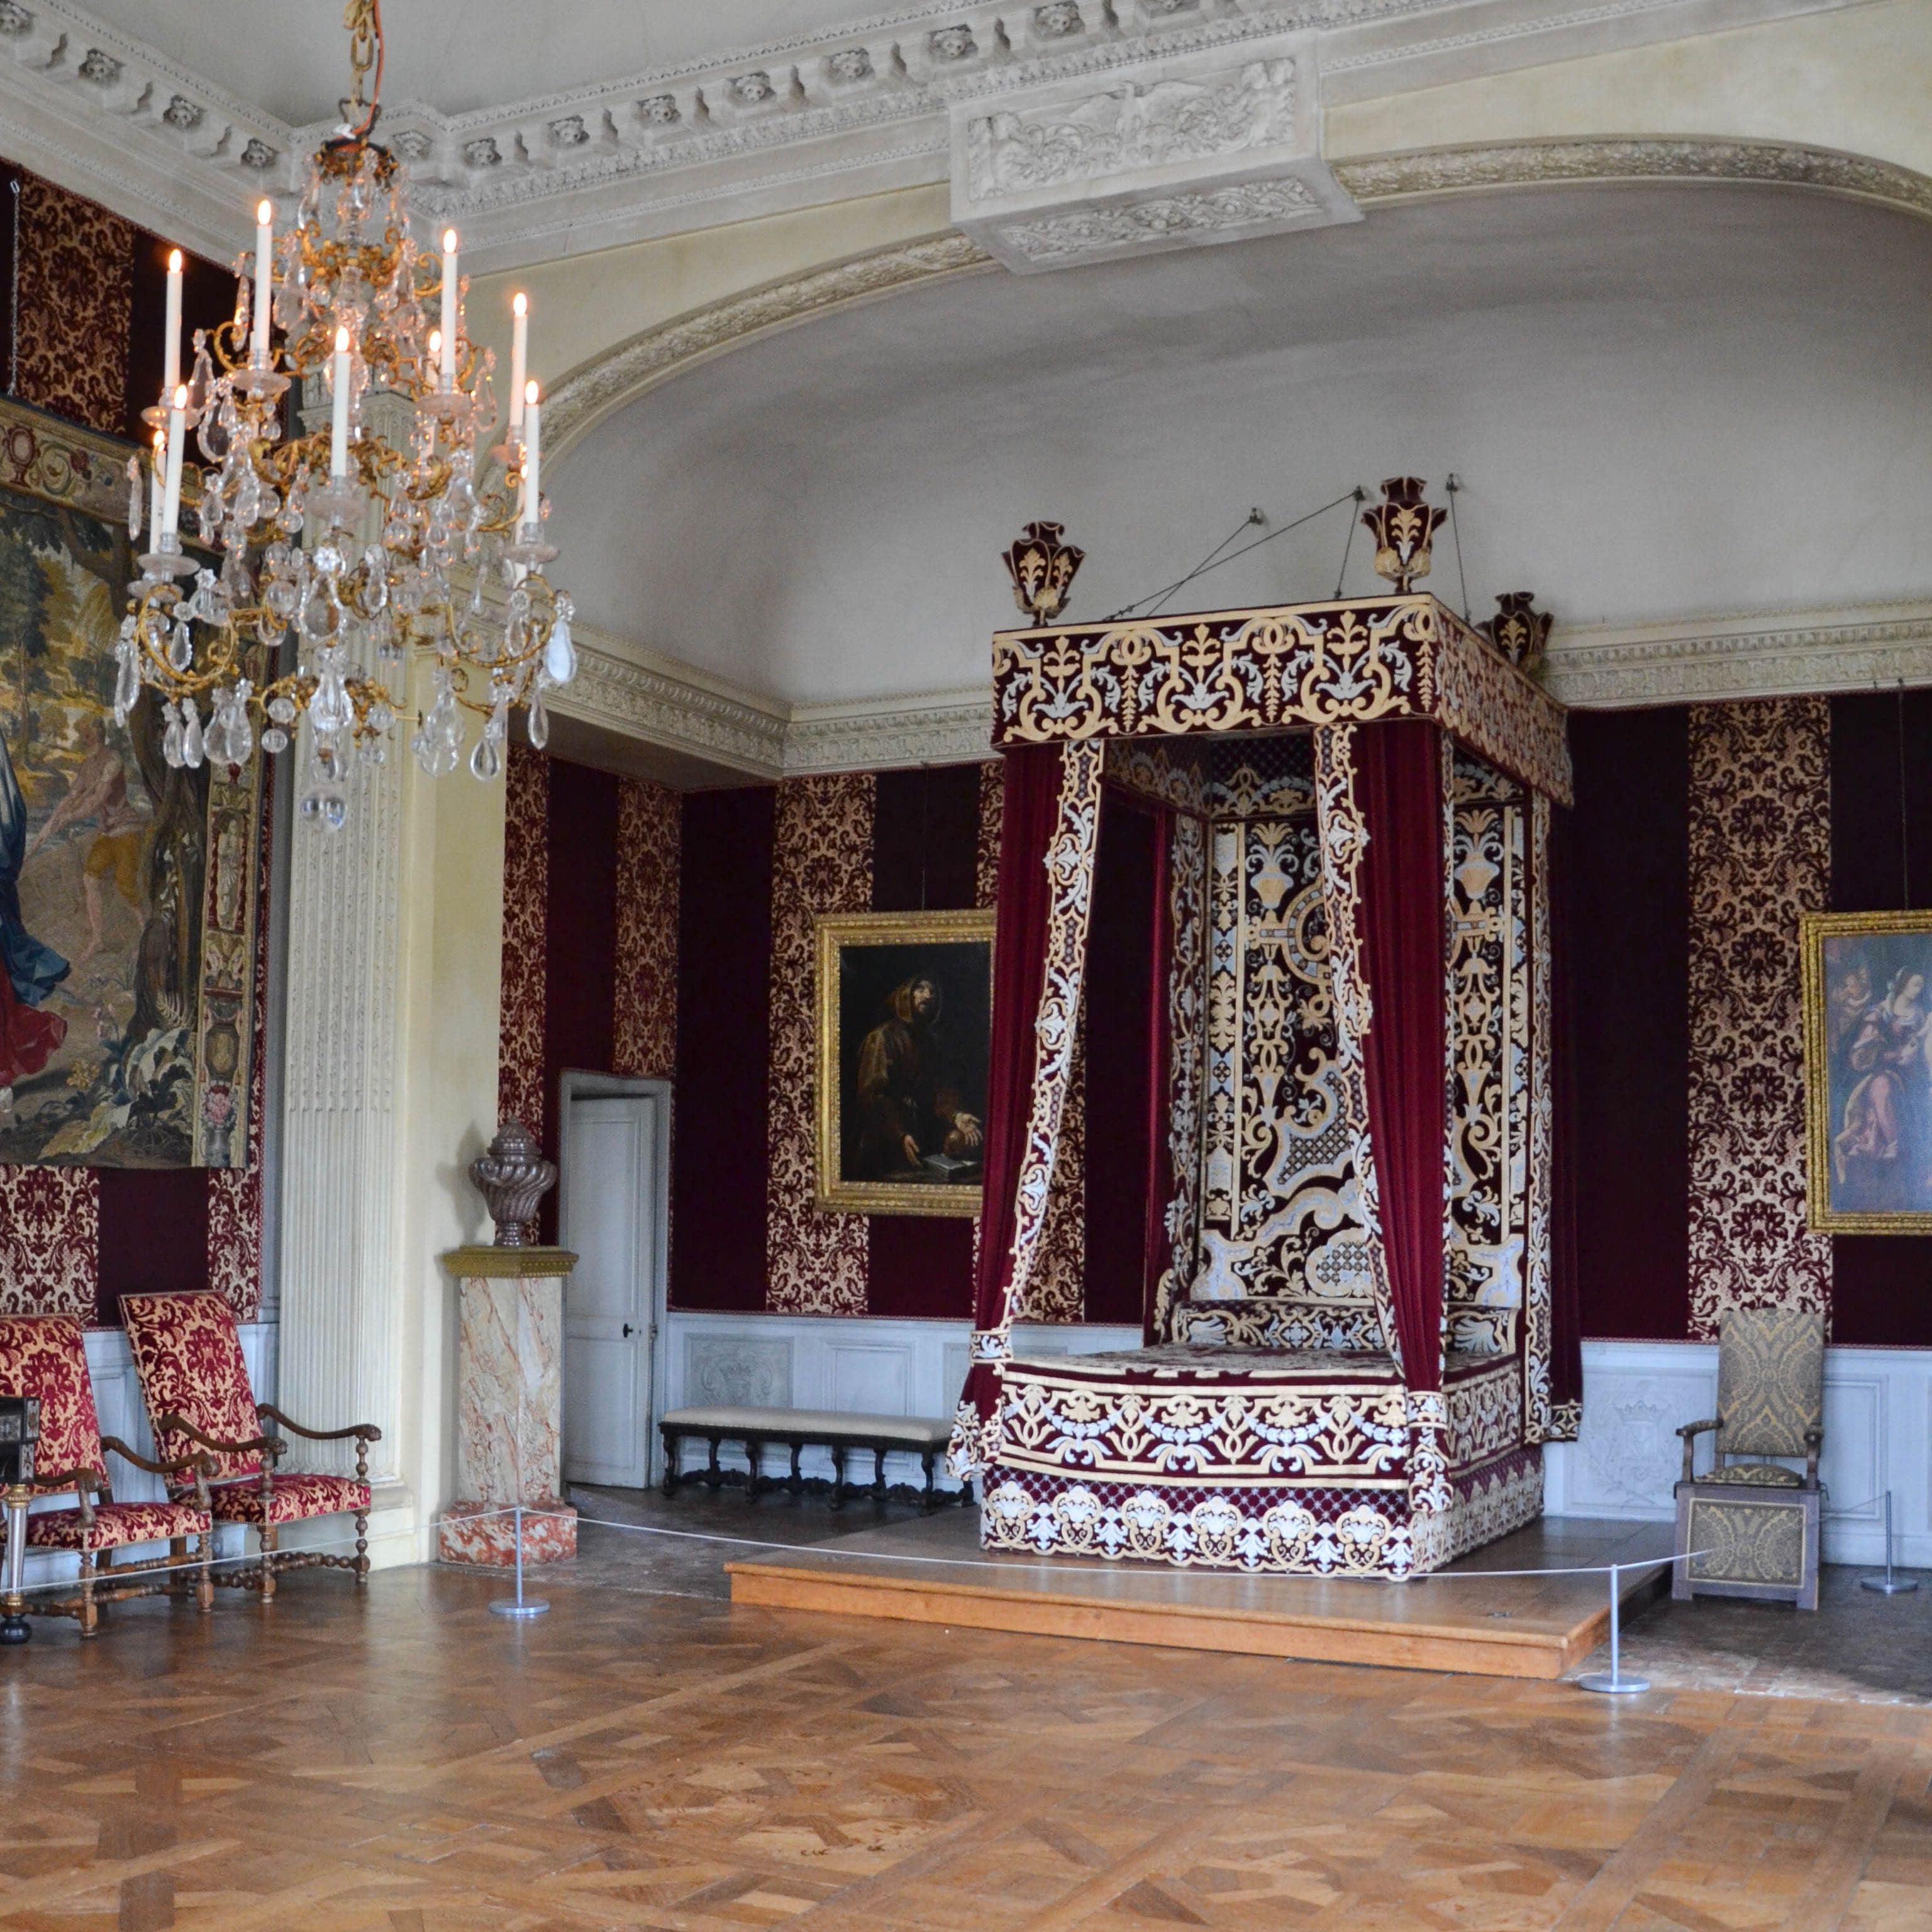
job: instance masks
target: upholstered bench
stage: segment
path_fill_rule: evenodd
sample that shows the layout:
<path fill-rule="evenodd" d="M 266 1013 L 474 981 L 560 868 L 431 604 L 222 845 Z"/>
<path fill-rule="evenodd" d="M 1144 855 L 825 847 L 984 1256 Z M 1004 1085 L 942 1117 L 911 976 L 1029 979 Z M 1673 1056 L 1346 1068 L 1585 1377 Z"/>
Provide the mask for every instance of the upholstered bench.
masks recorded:
<path fill-rule="evenodd" d="M 664 1447 L 664 1494 L 674 1495 L 681 1479 L 680 1444 L 688 1438 L 709 1443 L 709 1461 L 702 1478 L 714 1490 L 723 1479 L 718 1459 L 721 1444 L 730 1441 L 742 1444 L 752 1467 L 747 1498 L 756 1497 L 768 1484 L 760 1469 L 761 1452 L 768 1444 L 788 1447 L 791 1454 L 788 1485 L 794 1494 L 801 1493 L 800 1455 L 806 1446 L 829 1448 L 836 1470 L 830 1506 L 842 1508 L 848 1491 L 844 1474 L 848 1451 L 871 1451 L 874 1463 L 871 1492 L 876 1499 L 885 1497 L 884 1459 L 888 1452 L 908 1452 L 920 1456 L 925 1476 L 924 1508 L 937 1507 L 936 1466 L 950 1439 L 952 1423 L 943 1418 L 797 1409 L 717 1406 L 679 1408 L 667 1413 L 658 1423 Z"/>

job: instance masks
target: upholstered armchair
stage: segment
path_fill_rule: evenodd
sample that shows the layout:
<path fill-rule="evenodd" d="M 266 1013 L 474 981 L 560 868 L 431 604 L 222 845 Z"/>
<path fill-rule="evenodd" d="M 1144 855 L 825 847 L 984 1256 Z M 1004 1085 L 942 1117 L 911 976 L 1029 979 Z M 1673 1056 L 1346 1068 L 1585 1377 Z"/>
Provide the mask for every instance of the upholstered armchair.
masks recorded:
<path fill-rule="evenodd" d="M 1817 1474 L 1821 1451 L 1825 1340 L 1823 1317 L 1802 1311 L 1734 1310 L 1723 1318 L 1720 1332 L 1718 1415 L 1678 1429 L 1684 1445 L 1683 1477 L 1676 1486 L 1676 1549 L 1682 1560 L 1673 1567 L 1672 1596 L 1726 1595 L 1792 1601 L 1806 1610 L 1817 1608 L 1822 1490 Z M 1715 1436 L 1714 1466 L 1701 1478 L 1694 1472 L 1697 1438 L 1706 1433 Z M 1780 1460 L 1802 1458 L 1802 1474 Z"/>
<path fill-rule="evenodd" d="M 96 1635 L 100 1602 L 191 1588 L 202 1611 L 212 1608 L 212 1523 L 207 1487 L 208 1461 L 199 1451 L 155 1461 L 142 1456 L 124 1442 L 100 1434 L 80 1323 L 65 1317 L 0 1317 L 0 1390 L 40 1400 L 40 1432 L 31 1486 L 36 1497 L 74 1496 L 74 1508 L 34 1511 L 25 1519 L 27 1548 L 74 1552 L 79 1557 L 79 1594 L 72 1598 L 27 1598 L 22 1607 L 29 1612 L 73 1616 L 83 1638 Z M 167 1502 L 118 1502 L 113 1499 L 105 1457 L 108 1450 L 133 1466 L 163 1477 L 178 1493 Z M 116 1552 L 133 1546 L 162 1542 L 170 1545 L 167 1556 L 116 1563 Z"/>
<path fill-rule="evenodd" d="M 208 1499 L 215 1522 L 254 1525 L 259 1534 L 258 1560 L 238 1568 L 234 1581 L 258 1589 L 264 1602 L 272 1601 L 279 1570 L 314 1566 L 350 1569 L 361 1585 L 368 1576 L 367 1532 L 370 1502 L 367 1453 L 381 1432 L 370 1423 L 322 1431 L 298 1424 L 277 1407 L 255 1401 L 232 1312 L 223 1297 L 211 1292 L 122 1296 L 122 1311 L 156 1442 L 166 1456 L 202 1453 L 209 1462 Z M 355 1555 L 280 1551 L 279 1530 L 290 1522 L 351 1513 L 356 1521 Z M 356 1476 L 278 1471 L 288 1443 L 271 1428 L 316 1442 L 354 1441 Z"/>

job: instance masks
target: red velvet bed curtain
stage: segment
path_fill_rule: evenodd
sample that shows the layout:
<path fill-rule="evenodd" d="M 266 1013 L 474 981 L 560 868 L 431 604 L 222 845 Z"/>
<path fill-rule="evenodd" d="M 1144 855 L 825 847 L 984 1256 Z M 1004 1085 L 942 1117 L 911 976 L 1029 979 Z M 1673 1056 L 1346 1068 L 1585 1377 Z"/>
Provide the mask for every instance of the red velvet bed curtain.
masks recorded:
<path fill-rule="evenodd" d="M 1446 973 L 1444 837 L 1438 732 L 1430 723 L 1402 722 L 1362 725 L 1353 734 L 1354 788 L 1367 838 L 1360 868 L 1362 955 L 1373 1010 L 1363 1054 L 1384 1245 L 1406 1385 L 1412 1392 L 1442 1389 L 1444 1254 L 1443 1151 L 1447 1126 L 1444 993 Z"/>
<path fill-rule="evenodd" d="M 1056 826 L 1063 762 L 1058 746 L 1017 747 L 1005 754 L 981 1230 L 975 1280 L 975 1330 L 980 1334 L 1000 1327 L 1012 1264 L 1016 1190 L 1032 1104 L 1037 1018 L 1046 970 L 1049 890 L 1045 860 Z M 984 1418 L 992 1412 L 997 1372 L 990 1363 L 974 1360 L 960 1401 Z"/>

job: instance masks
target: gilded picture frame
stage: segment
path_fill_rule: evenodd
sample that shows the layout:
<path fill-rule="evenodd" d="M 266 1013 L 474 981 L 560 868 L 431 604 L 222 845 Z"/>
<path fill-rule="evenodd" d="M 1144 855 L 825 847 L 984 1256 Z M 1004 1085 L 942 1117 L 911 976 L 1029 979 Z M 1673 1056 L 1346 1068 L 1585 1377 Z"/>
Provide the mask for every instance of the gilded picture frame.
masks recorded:
<path fill-rule="evenodd" d="M 981 1208 L 986 1083 L 990 1050 L 994 913 L 988 910 L 819 915 L 815 922 L 815 1039 L 816 1205 L 820 1210 L 884 1214 L 974 1216 Z"/>
<path fill-rule="evenodd" d="M 1808 1138 L 1808 1221 L 1813 1232 L 1851 1234 L 1932 1234 L 1932 910 L 1802 914 L 1800 924 Z"/>

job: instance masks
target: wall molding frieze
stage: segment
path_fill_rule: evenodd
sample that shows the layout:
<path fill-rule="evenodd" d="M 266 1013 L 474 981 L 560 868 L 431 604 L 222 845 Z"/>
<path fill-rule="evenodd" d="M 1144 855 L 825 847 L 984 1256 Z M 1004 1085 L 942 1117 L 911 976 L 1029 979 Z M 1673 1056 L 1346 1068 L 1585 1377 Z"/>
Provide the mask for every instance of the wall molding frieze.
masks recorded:
<path fill-rule="evenodd" d="M 467 259 L 479 272 L 812 203 L 842 176 L 856 194 L 946 179 L 949 121 L 988 103 L 1072 82 L 1120 89 L 1163 61 L 1244 55 L 1291 34 L 1318 45 L 1326 94 L 1350 101 L 1520 67 L 1848 5 L 1852 0 L 1060 0 L 1053 7 L 968 0 L 965 7 L 905 6 L 842 27 L 451 116 L 418 100 L 388 105 L 383 134 L 411 166 L 417 206 L 427 220 L 462 226 Z M 260 191 L 285 192 L 330 124 L 289 124 L 68 0 L 12 0 L 0 13 L 0 115 L 10 157 L 104 200 L 119 213 L 221 260 L 243 236 L 238 216 Z"/>

